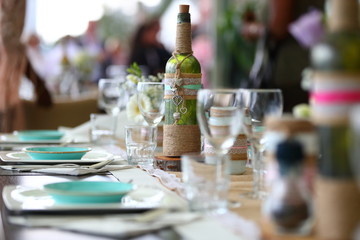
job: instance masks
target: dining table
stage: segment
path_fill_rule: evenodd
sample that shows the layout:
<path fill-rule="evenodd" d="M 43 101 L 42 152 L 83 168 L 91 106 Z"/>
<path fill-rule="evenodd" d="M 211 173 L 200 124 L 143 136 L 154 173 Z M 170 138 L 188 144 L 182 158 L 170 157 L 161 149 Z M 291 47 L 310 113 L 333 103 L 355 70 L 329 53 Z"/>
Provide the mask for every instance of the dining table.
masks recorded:
<path fill-rule="evenodd" d="M 261 210 L 263 202 L 259 200 L 244 198 L 240 197 L 242 193 L 250 192 L 252 189 L 252 169 L 248 167 L 243 174 L 230 176 L 231 182 L 230 186 L 229 199 L 230 207 L 228 212 L 251 224 L 261 231 L 260 239 L 301 240 L 307 240 L 316 239 L 314 233 L 308 236 L 285 235 L 276 233 L 263 215 Z M 9 240 L 31 240 L 50 239 L 54 240 L 58 239 L 65 240 L 92 240 L 109 239 L 109 236 L 103 236 L 100 234 L 92 234 L 80 232 L 64 230 L 52 227 L 30 226 L 25 226 L 21 224 L 15 224 L 9 220 L 15 214 L 6 207 L 3 198 L 0 198 L 1 215 L 0 220 L 0 239 Z M 12 171 L 0 169 L 0 187 L 1 193 L 7 185 L 25 185 L 37 188 L 49 183 L 64 181 L 120 181 L 111 171 L 99 173 L 76 176 L 53 174 L 45 174 L 41 173 Z M 145 236 L 151 236 L 151 238 L 142 238 L 143 236 L 138 236 L 130 239 L 189 239 L 181 235 L 172 228 L 166 228 L 149 233 Z M 181 181 L 182 172 L 165 172 L 173 175 Z M 114 147 L 120 149 L 124 149 L 124 143 L 120 141 Z M 204 228 L 204 235 L 203 239 L 213 239 L 210 235 L 206 235 L 208 231 Z M 249 239 L 239 235 L 237 239 Z M 129 239 L 128 237 L 119 237 L 119 239 Z M 1 165 L 7 164 L 0 161 Z M 114 235 L 113 238 L 118 238 Z"/>

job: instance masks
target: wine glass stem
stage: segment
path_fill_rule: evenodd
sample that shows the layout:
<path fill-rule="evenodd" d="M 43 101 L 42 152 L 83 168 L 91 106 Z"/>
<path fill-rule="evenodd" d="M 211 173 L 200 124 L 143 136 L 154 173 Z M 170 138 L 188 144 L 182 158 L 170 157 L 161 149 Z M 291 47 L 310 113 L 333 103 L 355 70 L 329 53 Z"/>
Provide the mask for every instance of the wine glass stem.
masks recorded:
<path fill-rule="evenodd" d="M 256 143 L 252 143 L 251 145 L 252 149 L 252 157 L 253 177 L 253 193 L 255 198 L 259 198 L 265 188 L 264 187 L 265 180 L 263 157 L 263 153 Z"/>
<path fill-rule="evenodd" d="M 116 113 L 112 113 L 112 117 L 114 118 L 113 125 L 113 131 L 114 129 L 113 137 L 115 140 L 116 136 L 117 126 L 118 122 L 117 124 L 118 120 L 118 115 L 119 115 L 117 111 Z"/>

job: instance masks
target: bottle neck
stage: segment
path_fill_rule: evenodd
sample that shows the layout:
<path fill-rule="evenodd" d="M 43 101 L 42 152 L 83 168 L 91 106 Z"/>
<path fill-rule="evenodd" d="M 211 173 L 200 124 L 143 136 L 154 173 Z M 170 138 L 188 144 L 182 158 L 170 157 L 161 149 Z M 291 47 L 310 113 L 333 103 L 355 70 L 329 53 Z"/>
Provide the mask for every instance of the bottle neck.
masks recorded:
<path fill-rule="evenodd" d="M 359 18 L 358 11 L 359 5 L 357 0 L 329 0 L 330 6 L 330 13 L 328 17 L 328 27 L 330 32 L 350 31 L 354 31 L 359 30 Z"/>
<path fill-rule="evenodd" d="M 178 16 L 177 26 L 176 39 L 176 53 L 181 54 L 188 54 L 192 53 L 191 32 L 191 25 L 190 14 L 188 13 L 179 13 Z"/>

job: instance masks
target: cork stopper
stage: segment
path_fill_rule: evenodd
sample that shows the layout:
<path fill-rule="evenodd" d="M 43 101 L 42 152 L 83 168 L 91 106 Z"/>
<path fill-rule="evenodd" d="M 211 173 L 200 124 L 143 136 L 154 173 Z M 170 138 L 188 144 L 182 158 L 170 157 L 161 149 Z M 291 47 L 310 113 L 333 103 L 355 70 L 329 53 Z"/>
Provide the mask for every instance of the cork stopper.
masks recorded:
<path fill-rule="evenodd" d="M 191 6 L 187 5 L 179 5 L 179 13 L 189 13 L 189 7 Z"/>

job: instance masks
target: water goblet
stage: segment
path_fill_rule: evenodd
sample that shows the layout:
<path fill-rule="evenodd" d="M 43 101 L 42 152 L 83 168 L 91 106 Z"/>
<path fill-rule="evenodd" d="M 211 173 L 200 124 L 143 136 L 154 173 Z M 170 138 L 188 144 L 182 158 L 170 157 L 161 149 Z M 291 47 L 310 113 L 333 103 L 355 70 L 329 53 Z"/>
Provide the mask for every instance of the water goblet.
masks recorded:
<path fill-rule="evenodd" d="M 137 92 L 138 106 L 141 113 L 145 120 L 149 126 L 156 127 L 161 121 L 164 115 L 165 111 L 165 103 L 164 99 L 165 87 L 164 83 L 158 82 L 139 82 L 137 86 Z"/>
<path fill-rule="evenodd" d="M 266 117 L 272 115 L 281 116 L 283 111 L 283 99 L 281 89 L 239 89 L 239 101 L 240 107 L 243 111 L 244 115 L 243 122 L 244 129 L 251 146 L 251 163 L 253 170 L 253 191 L 242 195 L 249 198 L 257 199 L 261 199 L 265 197 L 266 193 L 264 190 L 265 164 L 263 156 L 266 144 L 265 139 L 262 138 L 265 130 L 264 122 Z"/>

